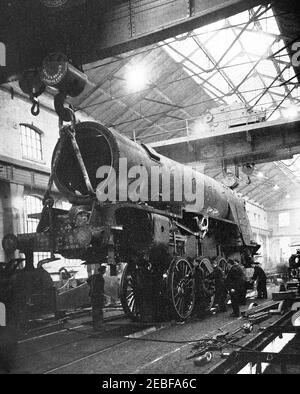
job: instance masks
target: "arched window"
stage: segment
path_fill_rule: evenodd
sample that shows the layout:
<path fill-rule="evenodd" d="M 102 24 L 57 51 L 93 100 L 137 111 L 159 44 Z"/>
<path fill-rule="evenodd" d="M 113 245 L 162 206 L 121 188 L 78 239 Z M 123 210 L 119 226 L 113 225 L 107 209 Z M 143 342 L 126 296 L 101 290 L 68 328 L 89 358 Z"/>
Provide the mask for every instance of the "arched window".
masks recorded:
<path fill-rule="evenodd" d="M 28 159 L 39 161 L 43 161 L 42 148 L 42 144 L 41 140 L 42 132 L 37 128 L 31 125 L 25 124 L 21 124 L 20 127 L 21 142 L 22 152 L 23 158 Z"/>

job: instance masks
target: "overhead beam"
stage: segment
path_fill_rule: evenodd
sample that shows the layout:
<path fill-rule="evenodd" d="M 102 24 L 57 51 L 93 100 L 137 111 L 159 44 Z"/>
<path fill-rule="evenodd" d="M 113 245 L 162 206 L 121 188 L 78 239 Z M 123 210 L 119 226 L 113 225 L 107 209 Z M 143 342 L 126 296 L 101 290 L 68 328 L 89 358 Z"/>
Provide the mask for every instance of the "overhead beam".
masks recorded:
<path fill-rule="evenodd" d="M 274 129 L 279 130 L 277 129 L 284 130 L 286 128 L 293 129 L 297 126 L 299 127 L 300 120 L 295 121 L 295 120 L 290 121 L 281 118 L 274 121 L 262 122 L 240 126 L 215 129 L 206 128 L 200 129 L 196 132 L 190 134 L 186 128 L 181 134 L 181 135 L 175 138 L 168 138 L 168 133 L 172 133 L 172 131 L 168 131 L 162 134 L 161 133 L 147 136 L 148 142 L 145 138 L 143 142 L 158 150 L 164 147 L 181 145 L 181 144 L 194 142 L 217 138 L 231 135 L 238 134 L 254 133 L 257 132 L 262 133 L 266 131 L 270 132 Z M 152 137 L 154 142 L 149 141 Z M 193 119 L 194 122 L 197 119 Z"/>
<path fill-rule="evenodd" d="M 101 40 L 98 45 L 98 50 L 101 57 L 111 56 L 113 54 L 118 54 L 145 46 L 188 32 L 205 25 L 231 16 L 261 4 L 267 4 L 269 1 L 259 0 L 216 0 L 212 1 L 202 0 L 179 0 L 171 2 L 167 0 L 157 0 L 153 5 L 146 0 L 130 0 L 126 2 L 120 0 L 105 16 L 103 30 L 105 34 L 101 34 Z M 128 8 L 131 3 L 130 13 L 125 11 L 126 5 Z M 113 15 L 118 16 L 113 19 Z"/>
<path fill-rule="evenodd" d="M 49 53 L 57 51 L 64 52 L 77 65 L 85 65 L 106 58 L 114 56 L 168 39 L 224 18 L 229 17 L 258 5 L 269 3 L 265 0 L 178 0 L 174 1 L 164 0 L 149 1 L 145 0 L 94 0 L 69 2 L 69 7 L 46 8 L 37 0 L 29 0 L 25 2 L 17 0 L 2 0 L 0 8 L 0 42 L 6 45 L 7 55 L 6 67 L 0 67 L 0 77 L 6 80 L 13 76 L 19 77 L 20 73 L 27 69 L 40 66 L 44 57 Z"/>
<path fill-rule="evenodd" d="M 229 164 L 241 164 L 247 162 L 259 163 L 276 161 L 291 158 L 296 154 L 300 154 L 300 136 L 299 132 L 300 120 L 289 122 L 285 120 L 266 122 L 234 128 L 228 129 L 222 133 L 203 131 L 201 137 L 192 135 L 148 144 L 157 150 L 157 152 L 167 156 L 174 160 L 187 163 L 194 161 L 208 163 L 219 163 L 225 160 Z"/>

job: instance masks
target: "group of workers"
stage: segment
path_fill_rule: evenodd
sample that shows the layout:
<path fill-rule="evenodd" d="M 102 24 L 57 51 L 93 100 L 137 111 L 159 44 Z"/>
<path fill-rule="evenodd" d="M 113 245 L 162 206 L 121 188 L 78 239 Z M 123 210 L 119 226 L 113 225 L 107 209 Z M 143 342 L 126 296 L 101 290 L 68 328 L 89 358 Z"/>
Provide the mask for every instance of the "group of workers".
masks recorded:
<path fill-rule="evenodd" d="M 215 281 L 215 303 L 218 307 L 219 312 L 226 312 L 227 308 L 227 295 L 229 292 L 233 312 L 231 316 L 238 317 L 240 316 L 240 305 L 246 305 L 247 284 L 244 271 L 238 260 L 228 260 L 228 272 L 226 277 L 216 261 L 213 263 L 214 269 L 213 273 Z M 101 330 L 103 325 L 104 288 L 104 275 L 106 271 L 106 266 L 100 266 L 98 273 L 93 275 L 88 278 L 87 282 L 90 286 L 90 290 L 89 294 L 91 299 L 93 327 L 96 331 Z M 257 262 L 254 266 L 254 273 L 252 277 L 252 282 L 257 281 L 257 293 L 258 298 L 267 298 L 266 277 L 265 273 Z"/>
<path fill-rule="evenodd" d="M 245 274 L 243 268 L 238 260 L 228 260 L 228 274 L 225 276 L 222 270 L 218 265 L 216 261 L 214 263 L 214 269 L 213 276 L 214 274 L 216 292 L 215 293 L 215 303 L 218 307 L 219 312 L 225 312 L 227 309 L 227 294 L 229 294 L 233 311 L 231 315 L 233 317 L 240 317 L 240 305 L 246 305 L 247 283 Z M 257 282 L 257 297 L 262 299 L 267 298 L 266 277 L 264 270 L 260 267 L 259 263 L 255 263 L 253 267 L 254 269 L 254 273 L 251 279 L 252 283 Z"/>

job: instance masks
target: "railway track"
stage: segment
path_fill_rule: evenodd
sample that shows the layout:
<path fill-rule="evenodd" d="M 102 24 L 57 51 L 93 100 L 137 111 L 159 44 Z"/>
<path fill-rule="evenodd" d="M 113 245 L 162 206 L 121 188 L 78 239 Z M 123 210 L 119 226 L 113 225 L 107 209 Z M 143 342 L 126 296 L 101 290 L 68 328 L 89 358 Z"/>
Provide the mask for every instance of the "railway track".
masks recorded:
<path fill-rule="evenodd" d="M 83 321 L 78 325 L 68 326 L 64 324 L 56 331 L 45 333 L 20 341 L 20 347 L 17 362 L 17 372 L 50 374 L 55 373 L 116 373 L 165 373 L 174 373 L 175 370 L 179 373 L 218 373 L 218 368 L 226 373 L 235 373 L 242 368 L 242 363 L 233 362 L 233 355 L 223 360 L 214 353 L 213 362 L 202 369 L 194 366 L 193 361 L 189 360 L 193 343 L 207 339 L 224 330 L 235 332 L 246 321 L 241 319 L 229 319 L 228 314 L 217 314 L 200 321 L 191 321 L 184 324 L 175 324 L 161 325 L 131 323 L 126 319 L 120 317 L 113 321 L 106 321 L 103 331 L 96 333 L 91 330 L 91 322 Z M 276 331 L 266 333 L 257 329 L 256 333 L 243 336 L 245 340 L 233 344 L 232 352 L 242 349 L 249 350 L 253 345 L 253 349 L 263 348 L 266 343 L 271 341 Z M 288 313 L 281 316 L 271 316 L 271 320 L 266 320 L 262 324 L 274 327 L 288 319 Z M 273 308 L 272 303 L 268 302 L 256 307 L 257 311 Z M 171 366 L 177 363 L 176 358 L 180 360 L 180 369 L 175 369 Z"/>
<path fill-rule="evenodd" d="M 119 342 L 109 346 L 107 346 L 87 355 L 76 359 L 64 364 L 62 364 L 56 367 L 46 371 L 42 373 L 45 374 L 50 374 L 58 372 L 58 371 L 66 368 L 71 366 L 75 364 L 89 359 L 96 356 L 104 353 L 113 349 L 115 349 L 121 345 L 125 344 L 125 343 L 130 341 L 130 339 L 124 339 Z"/>
<path fill-rule="evenodd" d="M 53 373 L 69 366 L 116 348 L 121 345 L 132 340 L 132 336 L 139 332 L 146 333 L 149 328 L 149 324 L 136 323 L 132 323 L 125 319 L 123 314 L 119 316 L 105 319 L 103 329 L 99 332 L 93 332 L 91 325 L 91 321 L 82 321 L 80 325 L 67 327 L 66 323 L 60 323 L 59 330 L 48 332 L 41 332 L 39 335 L 19 340 L 19 353 L 16 359 L 16 371 L 30 373 L 35 372 L 46 374 Z M 61 363 L 61 359 L 60 355 L 67 355 L 67 362 Z M 38 367 L 39 359 L 46 363 L 44 367 Z M 48 367 L 48 363 L 44 360 L 49 360 L 50 367 Z"/>
<path fill-rule="evenodd" d="M 30 357 L 49 352 L 53 350 L 68 346 L 72 344 L 81 342 L 87 339 L 95 339 L 100 338 L 102 334 L 106 335 L 109 331 L 106 329 L 99 333 L 91 332 L 80 331 L 80 329 L 84 328 L 85 326 L 90 325 L 90 321 L 86 321 L 81 324 L 77 326 L 69 327 L 65 327 L 65 325 L 61 323 L 61 329 L 57 331 L 52 332 L 45 334 L 38 335 L 38 336 L 25 339 L 18 341 L 18 344 L 28 343 L 34 341 L 55 335 L 64 334 L 62 333 L 76 334 L 77 337 L 69 341 L 64 342 L 53 346 L 47 347 L 31 353 L 27 353 L 27 354 L 20 357 L 17 357 L 16 361 L 24 360 Z M 120 316 L 113 319 L 106 319 L 105 323 L 115 322 L 124 318 L 124 316 Z M 138 328 L 140 331 L 141 326 L 139 323 Z M 126 340 L 121 343 L 127 342 L 127 338 Z M 147 327 L 146 323 L 143 327 Z M 133 323 L 131 326 L 135 326 Z M 79 335 L 82 338 L 78 338 Z M 114 329 L 114 327 L 111 328 Z"/>

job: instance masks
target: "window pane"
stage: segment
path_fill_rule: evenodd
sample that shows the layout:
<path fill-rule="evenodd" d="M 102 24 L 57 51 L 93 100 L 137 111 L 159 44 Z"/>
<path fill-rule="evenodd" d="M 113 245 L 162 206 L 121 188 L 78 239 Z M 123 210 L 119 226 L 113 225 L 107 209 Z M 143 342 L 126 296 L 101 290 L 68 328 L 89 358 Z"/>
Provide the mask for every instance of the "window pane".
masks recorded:
<path fill-rule="evenodd" d="M 22 151 L 23 157 L 35 160 L 42 160 L 41 134 L 33 128 L 29 127 L 30 126 L 21 125 L 20 127 L 21 141 Z"/>

